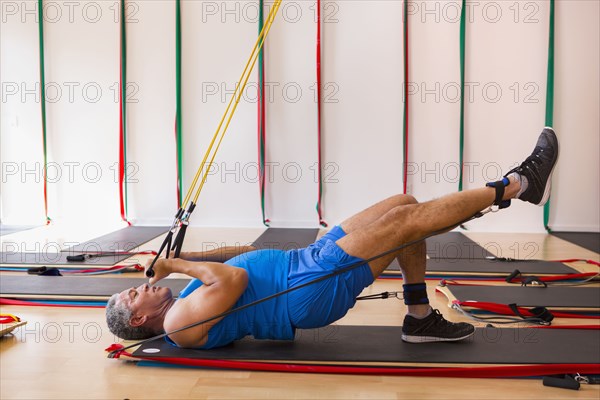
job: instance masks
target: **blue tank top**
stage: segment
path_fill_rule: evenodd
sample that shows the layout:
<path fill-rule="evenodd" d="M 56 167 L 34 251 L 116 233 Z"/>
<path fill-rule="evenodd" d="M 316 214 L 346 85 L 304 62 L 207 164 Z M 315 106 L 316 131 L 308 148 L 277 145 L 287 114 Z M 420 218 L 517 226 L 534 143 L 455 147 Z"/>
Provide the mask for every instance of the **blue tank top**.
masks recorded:
<path fill-rule="evenodd" d="M 223 346 L 249 335 L 257 339 L 293 340 L 295 332 L 288 313 L 288 295 L 283 295 L 227 316 L 209 330 L 207 343 L 200 348 L 207 349 Z M 248 273 L 248 286 L 234 306 L 235 308 L 263 298 L 284 290 L 288 289 L 289 253 L 279 250 L 270 249 L 249 252 L 235 257 L 224 263 L 229 265 L 244 268 Z M 194 278 L 179 294 L 179 298 L 185 298 L 204 283 Z"/>

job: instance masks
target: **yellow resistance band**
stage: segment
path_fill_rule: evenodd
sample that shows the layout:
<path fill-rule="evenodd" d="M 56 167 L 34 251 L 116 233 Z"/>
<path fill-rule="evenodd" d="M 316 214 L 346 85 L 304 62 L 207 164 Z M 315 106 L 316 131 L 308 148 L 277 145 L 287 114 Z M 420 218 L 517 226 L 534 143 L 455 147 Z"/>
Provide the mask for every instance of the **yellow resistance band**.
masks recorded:
<path fill-rule="evenodd" d="M 258 37 L 253 49 L 235 89 L 232 97 L 222 117 L 199 168 L 196 173 L 189 189 L 181 205 L 184 207 L 191 197 L 198 183 L 198 180 L 204 168 L 202 179 L 194 195 L 193 202 L 196 203 L 206 181 L 209 172 L 222 141 L 238 105 L 261 49 L 273 23 L 278 10 L 283 0 L 275 0 L 275 1 L 266 19 L 265 24 Z M 217 139 L 219 137 L 217 145 L 208 164 L 208 168 L 204 169 L 207 160 Z"/>

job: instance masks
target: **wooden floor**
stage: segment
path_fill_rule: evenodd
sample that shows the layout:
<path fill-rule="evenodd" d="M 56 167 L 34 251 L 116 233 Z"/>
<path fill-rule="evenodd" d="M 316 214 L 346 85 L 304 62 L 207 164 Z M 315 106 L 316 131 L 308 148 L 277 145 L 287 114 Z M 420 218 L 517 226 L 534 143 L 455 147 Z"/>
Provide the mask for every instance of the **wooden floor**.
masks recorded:
<path fill-rule="evenodd" d="M 3 306 L 0 312 L 15 314 L 28 321 L 27 325 L 0 339 L 0 399 L 105 399 L 156 399 L 160 398 L 255 399 L 353 399 L 357 398 L 380 399 L 418 398 L 503 399 L 507 398 L 524 399 L 600 398 L 600 385 L 583 385 L 580 391 L 543 387 L 539 379 L 474 379 L 296 374 L 173 368 L 143 367 L 131 363 L 106 358 L 105 348 L 116 341 L 105 326 L 103 309 Z M 503 256 L 549 259 L 570 258 L 586 258 L 600 260 L 599 255 L 557 238 L 543 234 L 483 234 L 467 233 L 472 239 L 502 251 Z M 338 324 L 400 325 L 406 309 L 400 300 L 390 299 L 360 302 Z M 185 245 L 188 249 L 201 248 L 204 241 L 222 244 L 249 243 L 260 234 L 260 229 L 191 229 Z M 444 296 L 434 293 L 435 281 L 428 281 L 431 303 L 453 321 L 465 319 L 448 308 Z M 401 289 L 401 280 L 378 280 L 364 293 L 377 293 L 383 291 Z M 156 249 L 160 243 L 159 238 L 142 247 L 146 249 Z M 587 266 L 586 271 L 597 271 L 597 267 Z M 19 233 L 19 240 L 27 237 L 27 233 Z M 35 231 L 30 237 L 39 237 L 41 233 Z M 10 240 L 10 234 L 1 239 Z"/>

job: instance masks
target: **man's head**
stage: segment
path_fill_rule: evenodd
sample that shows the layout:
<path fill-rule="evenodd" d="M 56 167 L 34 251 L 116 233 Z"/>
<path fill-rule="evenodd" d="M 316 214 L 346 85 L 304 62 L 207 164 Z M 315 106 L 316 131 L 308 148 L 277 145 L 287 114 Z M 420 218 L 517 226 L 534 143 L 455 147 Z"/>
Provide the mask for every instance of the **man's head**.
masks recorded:
<path fill-rule="evenodd" d="M 165 287 L 150 287 L 146 284 L 135 288 L 131 288 L 115 294 L 109 300 L 106 309 L 106 318 L 108 327 L 111 332 L 122 339 L 131 340 L 139 340 L 148 338 L 163 332 L 162 326 L 165 314 L 171 306 L 174 300 L 170 289 Z"/>

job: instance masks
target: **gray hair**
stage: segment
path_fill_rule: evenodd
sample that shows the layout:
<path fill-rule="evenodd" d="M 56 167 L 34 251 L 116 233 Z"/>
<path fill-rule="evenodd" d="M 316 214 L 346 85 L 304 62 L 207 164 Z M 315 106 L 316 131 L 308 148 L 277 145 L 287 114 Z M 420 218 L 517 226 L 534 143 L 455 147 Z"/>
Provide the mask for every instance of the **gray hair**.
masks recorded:
<path fill-rule="evenodd" d="M 140 340 L 152 337 L 156 334 L 152 329 L 142 326 L 135 327 L 131 326 L 129 322 L 132 316 L 132 312 L 125 304 L 121 303 L 117 304 L 118 297 L 118 293 L 111 296 L 106 307 L 106 320 L 109 330 L 115 335 L 126 340 Z"/>

